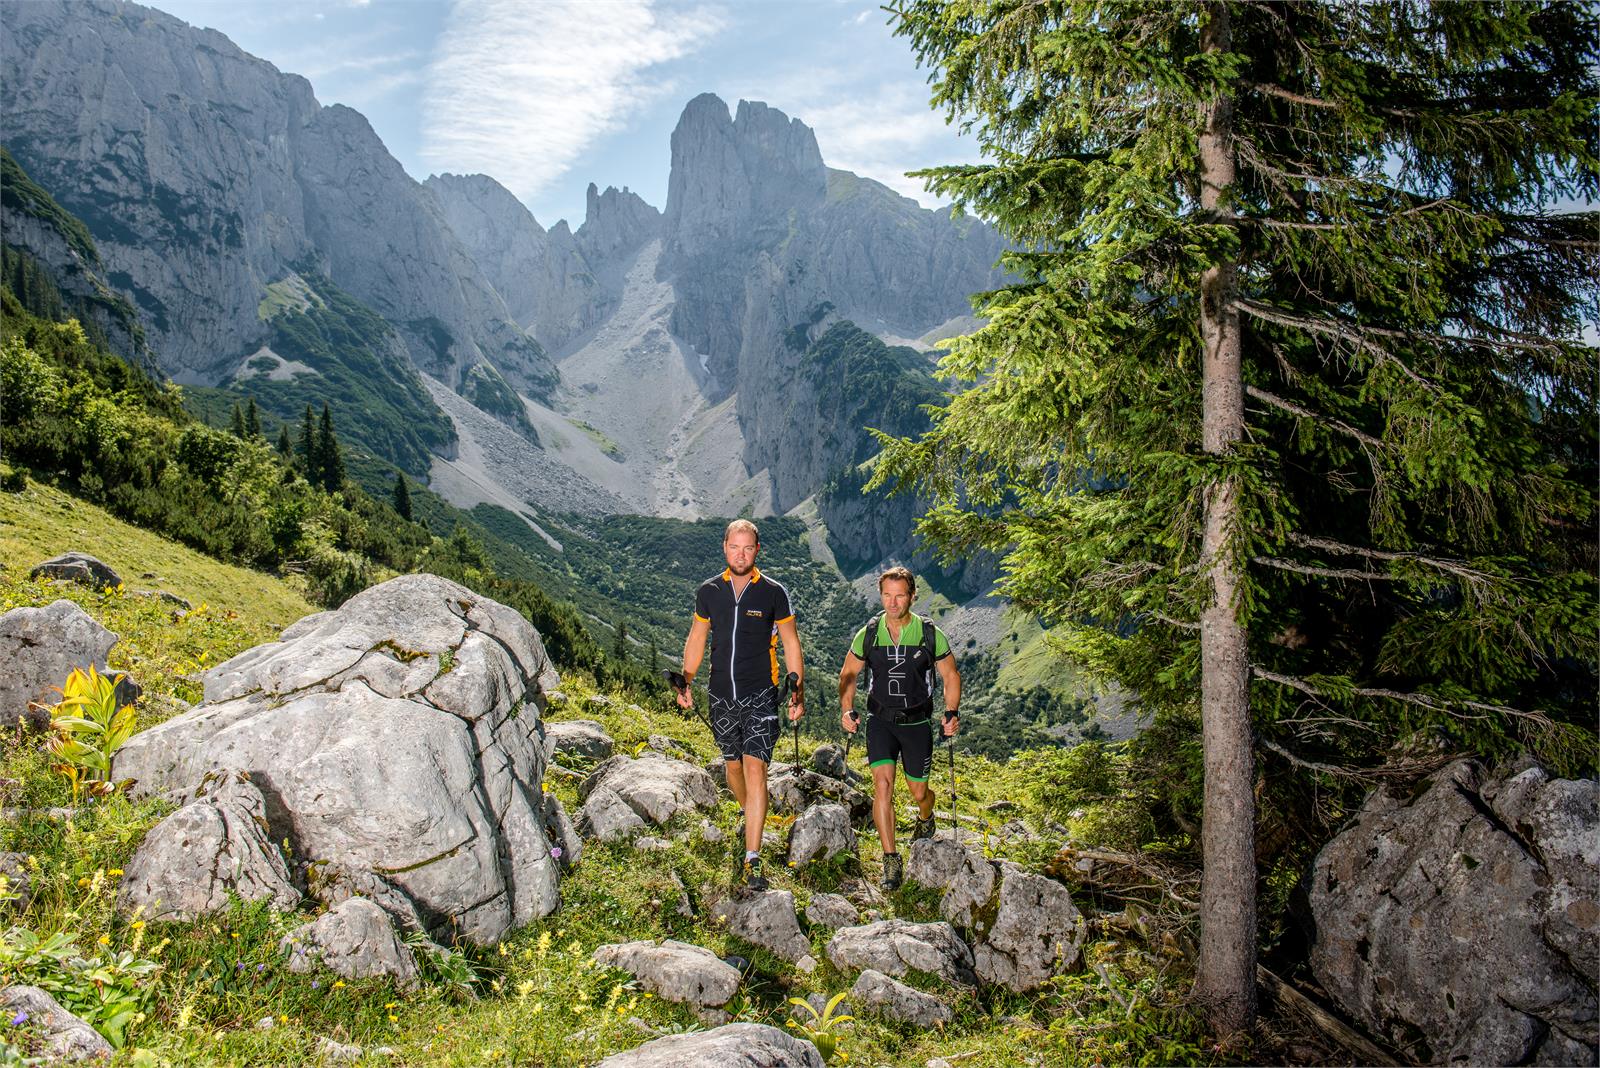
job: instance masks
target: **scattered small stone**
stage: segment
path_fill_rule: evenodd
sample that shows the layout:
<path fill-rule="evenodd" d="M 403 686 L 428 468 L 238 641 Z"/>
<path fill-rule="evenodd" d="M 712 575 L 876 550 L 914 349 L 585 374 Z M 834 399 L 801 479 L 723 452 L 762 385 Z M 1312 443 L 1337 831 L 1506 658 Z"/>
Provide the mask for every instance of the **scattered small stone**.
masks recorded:
<path fill-rule="evenodd" d="M 710 844 L 720 844 L 726 840 L 726 834 L 708 820 L 702 820 L 700 827 L 700 836 L 703 842 Z"/>
<path fill-rule="evenodd" d="M 914 969 L 956 984 L 976 985 L 972 952 L 949 923 L 915 923 L 894 918 L 837 931 L 827 944 L 827 957 L 840 969 L 874 969 L 891 976 L 901 976 Z"/>
<path fill-rule="evenodd" d="M 818 965 L 818 961 L 808 953 L 795 962 L 796 970 L 808 975 L 814 972 Z"/>
<path fill-rule="evenodd" d="M 669 840 L 653 836 L 646 835 L 635 839 L 633 843 L 633 849 L 640 851 L 666 851 L 672 849 L 673 843 Z"/>
<path fill-rule="evenodd" d="M 342 1044 L 324 1036 L 318 1039 L 317 1052 L 325 1060 L 337 1063 L 347 1063 L 359 1060 L 363 1055 L 363 1049 L 360 1045 Z"/>
<path fill-rule="evenodd" d="M 275 1027 L 276 1023 L 274 1016 L 269 1015 L 261 1018 L 254 1023 L 254 1029 L 258 1031 L 270 1031 Z"/>
<path fill-rule="evenodd" d="M 799 867 L 817 860 L 826 861 L 837 855 L 854 851 L 856 840 L 848 809 L 843 804 L 819 803 L 806 808 L 791 826 L 789 840 L 789 861 L 792 866 Z"/>
<path fill-rule="evenodd" d="M 648 941 L 604 945 L 594 950 L 593 959 L 605 966 L 618 968 L 634 976 L 643 988 L 665 999 L 699 1008 L 718 1008 L 732 999 L 741 979 L 741 972 L 705 948 L 669 939 L 659 943 Z"/>
<path fill-rule="evenodd" d="M 599 761 L 610 757 L 614 750 L 614 742 L 600 722 L 583 719 L 544 723 L 544 743 L 547 757 L 553 760 L 558 757 L 575 757 L 591 761 Z"/>
<path fill-rule="evenodd" d="M 311 972 L 318 963 L 346 978 L 391 976 L 402 989 L 416 986 L 418 970 L 414 954 L 396 935 L 387 913 L 368 898 L 351 897 L 311 923 L 300 926 L 280 942 L 280 950 L 289 956 L 288 970 L 298 973 Z"/>

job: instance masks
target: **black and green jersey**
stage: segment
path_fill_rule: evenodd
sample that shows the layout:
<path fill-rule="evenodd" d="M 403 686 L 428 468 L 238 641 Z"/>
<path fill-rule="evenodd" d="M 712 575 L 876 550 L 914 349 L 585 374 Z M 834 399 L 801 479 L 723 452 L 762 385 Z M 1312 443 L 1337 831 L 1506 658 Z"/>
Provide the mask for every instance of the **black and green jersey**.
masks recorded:
<path fill-rule="evenodd" d="M 784 585 L 764 575 L 759 569 L 752 569 L 751 578 L 737 598 L 734 593 L 731 570 L 701 584 L 696 595 L 696 617 L 711 624 L 711 655 L 709 691 L 715 697 L 735 700 L 764 688 L 776 686 L 780 678 L 776 648 L 777 626 L 795 617 Z"/>
<path fill-rule="evenodd" d="M 902 629 L 897 643 L 891 638 L 886 620 L 880 615 L 869 643 L 870 623 L 857 632 L 851 646 L 851 653 L 865 662 L 870 673 L 868 696 L 869 710 L 882 709 L 895 712 L 931 705 L 935 662 L 951 655 L 946 636 L 936 625 L 913 613 Z"/>

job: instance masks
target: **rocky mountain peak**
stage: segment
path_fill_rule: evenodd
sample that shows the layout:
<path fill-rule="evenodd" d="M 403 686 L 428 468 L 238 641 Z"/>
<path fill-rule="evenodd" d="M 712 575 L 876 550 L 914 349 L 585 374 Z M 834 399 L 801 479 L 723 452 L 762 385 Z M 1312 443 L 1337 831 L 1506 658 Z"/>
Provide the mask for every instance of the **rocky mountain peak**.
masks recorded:
<path fill-rule="evenodd" d="M 692 256 L 719 242 L 742 235 L 759 239 L 764 231 L 785 225 L 791 212 L 823 203 L 827 192 L 827 174 L 813 131 L 799 121 L 761 102 L 740 101 L 735 115 L 731 117 L 723 100 L 708 92 L 689 101 L 671 137 L 671 160 L 666 217 L 667 233 L 677 253 Z"/>
<path fill-rule="evenodd" d="M 590 257 L 608 257 L 622 251 L 632 251 L 660 232 L 662 213 L 627 188 L 607 187 L 602 194 L 595 183 L 589 183 L 587 190 L 586 218 L 576 234 L 585 254 Z"/>

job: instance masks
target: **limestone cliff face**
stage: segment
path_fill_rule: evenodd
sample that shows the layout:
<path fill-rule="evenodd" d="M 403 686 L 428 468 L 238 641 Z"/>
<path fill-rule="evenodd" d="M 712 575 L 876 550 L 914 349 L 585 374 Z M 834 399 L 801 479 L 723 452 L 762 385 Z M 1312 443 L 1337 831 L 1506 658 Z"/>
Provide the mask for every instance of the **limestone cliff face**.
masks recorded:
<path fill-rule="evenodd" d="M 434 175 L 424 183 L 455 236 L 506 303 L 515 321 L 549 350 L 559 350 L 573 338 L 602 320 L 618 304 L 622 283 L 621 265 L 645 243 L 659 234 L 661 213 L 630 191 L 588 186 L 586 219 L 575 235 L 563 220 L 547 231 L 509 191 L 487 175 Z"/>
<path fill-rule="evenodd" d="M 874 331 L 912 338 L 970 310 L 969 294 L 1001 283 L 993 265 L 1003 247 L 997 232 L 974 219 L 952 220 L 946 212 L 930 211 L 868 179 L 825 167 L 810 128 L 765 105 L 741 101 L 732 118 L 721 100 L 707 93 L 689 102 L 672 137 L 672 169 L 665 220 L 668 260 L 678 295 L 671 328 L 703 355 L 716 393 L 736 393 L 747 468 L 771 472 L 775 508 L 785 511 L 820 487 L 847 459 L 854 446 L 817 416 L 816 400 L 834 386 L 799 374 L 802 357 L 821 329 L 840 318 Z"/>
<path fill-rule="evenodd" d="M 93 233 L 106 265 L 108 282 L 134 298 L 164 369 L 180 381 L 217 383 L 268 333 L 256 314 L 266 288 L 302 265 L 315 267 L 393 324 L 417 364 L 458 384 L 470 366 L 488 361 L 527 392 L 546 393 L 557 383 L 553 366 L 534 340 L 526 336 L 451 232 L 431 198 L 405 174 L 360 115 L 346 108 L 319 106 L 308 83 L 242 51 L 217 32 L 196 29 L 156 10 L 110 0 L 44 0 L 0 9 L 0 69 L 7 87 L 6 142 L 23 166 Z"/>

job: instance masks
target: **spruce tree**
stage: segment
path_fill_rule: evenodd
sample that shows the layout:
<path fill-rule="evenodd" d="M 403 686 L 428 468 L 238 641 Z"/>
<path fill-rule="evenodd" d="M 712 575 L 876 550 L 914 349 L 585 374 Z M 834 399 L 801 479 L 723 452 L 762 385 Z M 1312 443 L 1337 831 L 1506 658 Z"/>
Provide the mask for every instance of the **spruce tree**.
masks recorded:
<path fill-rule="evenodd" d="M 1222 1031 L 1248 1026 L 1255 1016 L 1255 792 L 1294 774 L 1362 777 L 1415 738 L 1497 757 L 1523 746 L 1563 768 L 1593 767 L 1596 678 L 1594 350 L 1579 343 L 1582 309 L 1594 301 L 1595 214 L 1549 213 L 1556 200 L 1598 194 L 1594 9 L 1574 3 L 1130 3 L 1123 0 L 901 0 L 896 27 L 932 71 L 933 104 L 979 136 L 987 163 L 928 171 L 929 187 L 992 220 L 1016 246 L 1004 259 L 1017 282 L 978 301 L 987 325 L 954 344 L 940 371 L 973 387 L 952 397 L 920 440 L 888 440 L 875 480 L 923 489 L 938 501 L 918 530 L 947 555 L 987 548 L 1004 558 L 1001 592 L 1054 625 L 1090 670 L 1129 689 L 1169 724 L 1197 721 L 1203 770 L 1201 945 L 1195 992 Z M 1276 774 L 1258 780 L 1252 730 Z"/>
<path fill-rule="evenodd" d="M 246 426 L 242 410 L 236 400 L 232 408 L 230 427 L 232 434 L 238 438 L 244 438 L 246 434 Z"/>
<path fill-rule="evenodd" d="M 255 400 L 252 396 L 248 401 L 244 422 L 245 434 L 252 440 L 259 440 L 263 437 L 259 411 Z"/>
<path fill-rule="evenodd" d="M 318 455 L 320 463 L 320 483 L 327 492 L 334 493 L 342 489 L 345 481 L 345 472 L 342 453 L 335 434 L 330 409 L 325 402 L 322 413 L 320 431 L 318 439 Z"/>
<path fill-rule="evenodd" d="M 314 485 L 321 485 L 321 462 L 315 421 L 311 405 L 307 404 L 304 411 L 299 444 L 301 458 L 307 479 Z"/>
<path fill-rule="evenodd" d="M 393 504 L 396 512 L 406 521 L 413 521 L 412 503 L 406 479 L 404 473 L 397 473 L 393 494 Z"/>
<path fill-rule="evenodd" d="M 628 663 L 628 635 L 626 621 L 618 617 L 614 625 L 614 641 L 612 653 L 614 658 L 620 663 L 624 664 Z"/>
<path fill-rule="evenodd" d="M 277 450 L 282 458 L 287 462 L 293 460 L 293 446 L 291 441 L 287 423 L 280 424 L 280 432 L 277 444 Z"/>

